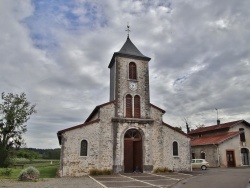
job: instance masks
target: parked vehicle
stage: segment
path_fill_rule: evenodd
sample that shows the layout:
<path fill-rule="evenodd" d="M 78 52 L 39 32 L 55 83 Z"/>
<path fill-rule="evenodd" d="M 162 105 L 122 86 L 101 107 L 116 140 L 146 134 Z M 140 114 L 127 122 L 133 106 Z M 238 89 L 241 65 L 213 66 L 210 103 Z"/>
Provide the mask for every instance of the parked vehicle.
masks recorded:
<path fill-rule="evenodd" d="M 192 168 L 202 168 L 200 169 L 205 170 L 209 167 L 209 163 L 204 159 L 192 159 Z"/>

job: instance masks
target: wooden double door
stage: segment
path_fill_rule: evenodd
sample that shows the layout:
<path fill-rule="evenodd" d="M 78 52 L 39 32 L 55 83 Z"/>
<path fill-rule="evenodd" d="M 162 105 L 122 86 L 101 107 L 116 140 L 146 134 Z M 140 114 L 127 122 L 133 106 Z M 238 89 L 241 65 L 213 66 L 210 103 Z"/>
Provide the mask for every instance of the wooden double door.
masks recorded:
<path fill-rule="evenodd" d="M 142 149 L 142 140 L 140 132 L 136 129 L 130 129 L 125 133 L 124 140 L 124 171 L 125 173 L 138 172 L 143 172 L 142 157 L 143 156 Z"/>

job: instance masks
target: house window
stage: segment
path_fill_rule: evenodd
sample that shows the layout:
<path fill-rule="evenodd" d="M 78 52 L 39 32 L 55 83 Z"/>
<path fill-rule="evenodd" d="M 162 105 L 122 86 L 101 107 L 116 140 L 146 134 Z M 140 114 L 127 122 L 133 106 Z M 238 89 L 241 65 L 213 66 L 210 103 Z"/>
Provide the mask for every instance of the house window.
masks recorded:
<path fill-rule="evenodd" d="M 136 64 L 134 62 L 130 62 L 129 65 L 129 79 L 137 79 L 136 76 Z"/>
<path fill-rule="evenodd" d="M 134 98 L 134 117 L 136 118 L 140 118 L 140 96 L 136 95 Z"/>
<path fill-rule="evenodd" d="M 240 135 L 240 140 L 241 142 L 245 142 L 246 141 L 245 137 L 244 128 L 240 128 L 239 131 L 241 132 Z"/>
<path fill-rule="evenodd" d="M 131 118 L 132 118 L 132 97 L 129 93 L 127 96 L 126 94 L 126 117 Z"/>
<path fill-rule="evenodd" d="M 192 153 L 192 159 L 195 159 L 195 153 Z"/>
<path fill-rule="evenodd" d="M 178 144 L 175 140 L 173 143 L 173 156 L 178 156 Z"/>
<path fill-rule="evenodd" d="M 242 162 L 243 165 L 249 165 L 249 150 L 246 148 L 241 148 Z"/>
<path fill-rule="evenodd" d="M 86 140 L 82 140 L 81 143 L 80 156 L 87 156 L 88 142 Z"/>
<path fill-rule="evenodd" d="M 200 157 L 201 159 L 205 159 L 205 152 L 201 152 L 201 156 Z"/>

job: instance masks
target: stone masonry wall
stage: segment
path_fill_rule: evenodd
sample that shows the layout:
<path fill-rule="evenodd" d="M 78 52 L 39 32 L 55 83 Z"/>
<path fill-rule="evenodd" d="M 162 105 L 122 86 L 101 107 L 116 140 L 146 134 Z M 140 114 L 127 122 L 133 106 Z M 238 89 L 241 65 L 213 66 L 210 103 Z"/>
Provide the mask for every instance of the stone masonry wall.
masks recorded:
<path fill-rule="evenodd" d="M 117 131 L 116 143 L 117 143 L 115 148 L 117 152 L 116 153 L 116 159 L 115 163 L 116 167 L 116 172 L 122 172 L 124 167 L 124 136 L 127 130 L 132 129 L 138 129 L 142 136 L 143 161 L 143 165 L 146 166 L 152 165 L 152 149 L 151 151 L 152 145 L 152 127 L 151 125 L 147 123 L 143 124 L 135 123 L 131 123 L 127 122 L 129 123 L 117 123 L 118 128 Z M 144 167 L 144 171 L 145 173 L 145 169 Z"/>
<path fill-rule="evenodd" d="M 99 133 L 99 123 L 96 123 L 89 125 L 76 129 L 71 130 L 66 132 L 62 135 L 62 150 L 63 150 L 61 158 L 62 162 L 62 167 L 61 172 L 62 176 L 79 176 L 86 175 L 89 171 L 90 169 L 97 168 L 99 163 L 98 159 L 99 153 L 98 155 L 99 147 L 99 140 L 98 138 L 100 134 Z M 87 156 L 80 156 L 80 146 L 81 142 L 83 139 L 87 140 L 88 144 L 88 149 Z"/>
<path fill-rule="evenodd" d="M 113 162 L 112 151 L 113 153 L 113 148 L 111 132 L 112 132 L 111 127 L 111 118 L 114 114 L 114 104 L 110 104 L 100 108 L 100 122 L 95 123 L 65 132 L 62 136 L 62 154 L 61 158 L 62 162 L 62 167 L 61 172 L 62 176 L 80 176 L 88 174 L 91 169 L 102 169 L 106 168 L 108 169 L 112 169 Z M 83 139 L 87 140 L 88 144 L 88 149 L 87 156 L 80 156 L 80 144 Z"/>
<path fill-rule="evenodd" d="M 190 138 L 162 124 L 160 111 L 152 107 L 151 110 L 151 116 L 154 117 L 153 134 L 152 140 L 153 144 L 152 151 L 153 149 L 153 163 L 154 169 L 155 169 L 159 167 L 166 167 L 171 170 L 178 171 L 190 171 L 191 167 L 190 160 Z M 178 145 L 178 156 L 173 156 L 173 150 L 172 145 L 174 141 L 177 141 Z"/>
<path fill-rule="evenodd" d="M 204 152 L 205 154 L 205 160 L 209 163 L 210 167 L 217 167 L 219 166 L 218 151 L 219 151 L 217 147 L 217 145 L 207 145 L 205 146 L 192 146 L 192 148 L 191 152 L 195 154 L 195 158 L 198 159 L 202 158 L 201 157 L 201 153 Z"/>
<path fill-rule="evenodd" d="M 127 94 L 131 94 L 134 98 L 135 95 L 139 95 L 141 100 L 141 118 L 148 118 L 149 116 L 148 111 L 149 113 L 149 83 L 148 62 L 140 60 L 133 59 L 121 57 L 116 57 L 116 89 L 117 111 L 117 116 L 120 117 L 125 117 L 125 98 Z M 137 69 L 137 80 L 136 80 L 138 87 L 136 91 L 133 91 L 129 89 L 128 85 L 130 80 L 128 79 L 128 75 L 129 65 L 130 61 L 136 63 Z"/>

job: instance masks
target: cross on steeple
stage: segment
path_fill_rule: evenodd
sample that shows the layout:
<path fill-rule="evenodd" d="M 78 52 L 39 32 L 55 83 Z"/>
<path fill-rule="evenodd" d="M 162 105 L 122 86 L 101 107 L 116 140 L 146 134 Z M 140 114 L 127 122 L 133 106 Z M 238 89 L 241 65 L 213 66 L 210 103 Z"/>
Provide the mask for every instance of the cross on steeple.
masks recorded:
<path fill-rule="evenodd" d="M 129 32 L 130 32 L 132 31 L 128 28 L 130 28 L 129 23 L 127 24 L 127 28 L 128 29 L 124 30 L 128 32 L 128 38 L 129 36 Z"/>

